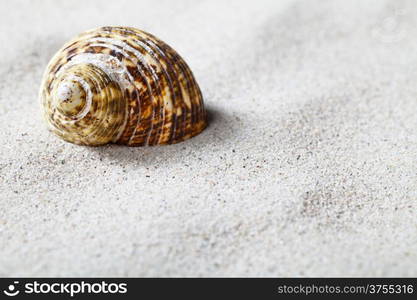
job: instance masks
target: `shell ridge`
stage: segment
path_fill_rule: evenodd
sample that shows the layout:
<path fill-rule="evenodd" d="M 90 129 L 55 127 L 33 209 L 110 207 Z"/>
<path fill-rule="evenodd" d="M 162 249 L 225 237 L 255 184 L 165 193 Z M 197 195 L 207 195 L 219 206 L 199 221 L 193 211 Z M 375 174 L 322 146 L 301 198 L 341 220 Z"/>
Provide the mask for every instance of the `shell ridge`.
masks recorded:
<path fill-rule="evenodd" d="M 156 115 L 159 115 L 159 120 L 162 120 L 162 125 L 160 121 L 152 122 L 152 126 L 150 130 L 146 139 L 146 144 L 159 144 L 159 136 L 163 131 L 166 118 L 166 110 L 165 103 L 166 101 L 163 95 L 163 90 L 160 83 L 161 79 L 158 74 L 147 61 L 146 56 L 149 55 L 153 60 L 153 62 L 158 64 L 167 81 L 172 96 L 171 101 L 175 104 L 175 95 L 171 77 L 169 75 L 166 70 L 164 66 L 160 61 L 160 57 L 158 57 L 156 52 L 148 45 L 147 41 L 139 36 L 136 32 L 128 31 L 122 31 L 121 33 L 117 32 L 117 33 L 122 35 L 126 40 L 122 41 L 128 45 L 128 46 L 140 52 L 141 51 L 134 46 L 140 47 L 145 53 L 145 55 L 141 54 L 142 59 L 148 68 L 152 70 L 155 77 L 153 81 L 157 90 L 154 96 L 156 96 L 159 100 L 155 102 L 153 117 L 154 121 Z M 126 32 L 130 34 L 133 42 L 135 42 L 135 45 L 131 44 L 128 37 L 122 34 Z M 158 127 L 154 128 L 154 123 L 157 123 Z M 157 131 L 155 135 L 153 135 L 153 131 Z M 157 105 L 159 101 L 159 108 Z M 153 137 L 151 142 L 151 137 Z"/>
<path fill-rule="evenodd" d="M 125 59 L 131 60 L 129 53 L 131 53 L 140 61 L 144 61 L 139 57 L 143 56 L 139 53 L 134 53 L 139 51 L 134 49 L 130 49 L 131 47 L 121 40 L 115 41 L 115 39 L 103 38 L 93 38 L 92 41 L 97 41 L 103 43 L 103 46 L 107 47 L 123 55 Z M 151 92 L 151 87 L 147 79 L 147 76 L 144 75 L 142 70 L 139 65 L 132 62 L 135 66 L 140 74 L 140 78 L 144 81 L 147 88 L 150 99 L 154 99 Z M 129 145 L 136 135 L 137 129 L 139 126 L 140 121 L 141 123 L 141 118 L 139 117 L 136 125 L 131 136 L 128 141 Z M 134 77 L 130 73 L 126 67 L 126 71 L 132 79 Z M 112 44 L 108 43 L 110 39 L 114 43 Z M 140 103 L 138 103 L 139 108 L 140 110 Z M 145 141 L 146 146 L 148 141 Z M 149 132 L 152 131 L 150 127 Z M 140 101 L 139 97 L 137 101 Z M 134 83 L 136 81 L 133 79 Z M 146 134 L 149 135 L 149 133 Z"/>
<path fill-rule="evenodd" d="M 132 53 L 141 63 L 144 68 L 151 73 L 152 78 L 156 82 L 158 82 L 158 78 L 157 75 L 152 68 L 147 67 L 146 61 L 141 53 L 136 49 L 135 49 L 123 40 L 110 39 L 114 45 L 117 45 L 123 49 L 123 51 L 128 51 Z M 137 64 L 138 71 L 140 72 L 141 76 L 146 82 L 146 83 L 152 103 L 155 103 L 154 99 L 151 86 L 148 81 L 146 76 L 143 74 L 142 69 L 139 68 L 139 64 Z M 153 129 L 153 122 L 151 122 L 151 128 L 147 132 L 147 136 L 145 141 L 145 145 L 148 145 L 150 136 Z M 139 117 L 137 124 L 136 128 L 135 128 L 133 133 L 128 142 L 130 144 L 135 135 L 140 122 L 140 118 Z M 106 46 L 109 38 L 93 38 L 92 41 L 99 41 L 105 43 Z M 155 106 L 153 105 L 152 120 L 155 116 Z M 121 53 L 126 55 L 124 57 L 128 57 L 127 53 L 123 52 Z"/>
<path fill-rule="evenodd" d="M 93 64 L 104 69 L 102 70 L 109 76 L 115 79 L 115 81 L 122 84 L 125 90 L 129 85 L 134 85 L 134 79 L 120 59 L 116 56 L 112 56 L 111 54 L 101 54 L 101 56 L 106 57 L 111 57 L 119 62 L 118 68 L 121 68 L 123 76 L 127 77 L 128 84 L 119 80 L 120 78 L 115 77 L 114 73 L 115 71 L 111 71 L 106 68 L 101 64 L 97 64 L 97 61 Z M 118 133 L 114 139 L 114 142 L 117 142 L 123 134 L 129 119 L 128 114 L 129 105 L 126 105 L 126 111 L 124 121 Z M 112 47 L 106 44 L 85 44 L 86 49 L 91 46 L 96 46 L 109 47 L 111 50 L 121 54 L 122 55 L 127 58 L 129 58 L 129 56 L 121 51 L 116 47 Z M 70 63 L 77 63 L 77 59 L 78 55 L 76 55 L 74 60 L 72 58 Z M 137 101 L 139 109 L 139 117 L 140 115 L 140 101 L 137 97 Z M 140 123 L 140 116 L 137 122 Z M 84 58 L 88 61 L 88 57 Z M 83 53 L 85 54 L 89 54 L 91 53 Z M 98 54 L 90 54 L 92 55 L 96 55 Z"/>
<path fill-rule="evenodd" d="M 148 52 L 160 66 L 161 69 L 169 86 L 170 91 L 172 106 L 175 107 L 177 97 L 182 100 L 182 94 L 177 95 L 178 91 L 182 92 L 179 88 L 175 89 L 174 86 L 174 82 L 172 78 L 176 78 L 176 72 L 172 67 L 166 54 L 150 40 L 146 40 L 137 35 L 137 33 L 132 33 L 135 35 L 137 42 L 141 45 L 145 44 L 149 50 L 152 50 Z M 163 137 L 162 133 L 164 129 L 166 118 L 166 110 L 165 103 L 166 101 L 161 92 L 161 99 L 163 115 L 162 120 L 162 124 L 160 125 L 159 134 L 155 139 L 156 144 L 160 143 L 161 137 Z M 168 140 L 172 136 L 175 131 L 176 127 L 176 122 L 173 122 L 174 126 L 170 128 Z M 160 61 L 160 57 L 157 56 L 157 52 L 164 60 L 166 65 L 165 67 Z M 152 44 L 156 50 L 155 52 L 152 48 Z M 175 113 L 173 108 L 171 115 Z M 178 82 L 176 86 L 181 86 Z M 151 45 L 148 44 L 151 43 Z"/>
<path fill-rule="evenodd" d="M 165 67 L 159 60 L 159 57 L 155 54 L 157 52 L 163 57 L 168 68 L 171 66 L 170 61 L 164 51 L 157 46 L 152 40 L 143 38 L 134 30 L 122 28 L 121 29 L 117 28 L 123 32 L 130 34 L 134 36 L 137 43 L 142 46 L 143 49 L 149 53 L 160 66 L 162 71 L 163 71 L 169 85 L 170 93 L 172 97 L 171 102 L 172 106 L 175 107 L 176 101 L 176 94 L 173 82 L 171 75 Z M 166 113 L 165 100 L 161 94 L 161 98 L 163 106 L 163 121 L 160 127 L 160 135 L 157 140 L 156 138 L 154 143 L 160 143 L 162 133 L 164 129 L 166 118 Z M 172 121 L 173 125 L 169 127 L 168 141 L 172 140 L 173 135 L 175 135 L 176 127 L 177 123 L 175 118 L 172 117 L 175 115 L 174 108 L 173 108 L 171 114 Z M 155 46 L 156 52 L 152 50 L 152 47 L 147 43 L 151 43 Z M 152 38 L 158 41 L 160 41 L 151 35 L 147 34 L 148 38 Z M 174 78 L 176 78 L 175 73 L 174 74 Z M 145 32 L 139 31 L 143 33 Z M 172 67 L 171 70 L 172 73 Z M 179 98 L 182 99 L 182 97 Z"/>
<path fill-rule="evenodd" d="M 179 74 L 181 70 L 176 71 L 175 65 L 171 63 L 170 55 L 171 47 L 149 34 L 150 37 L 164 45 L 165 49 L 163 49 L 150 39 L 144 40 L 144 42 L 148 44 L 150 43 L 149 47 L 155 46 L 156 51 L 165 59 L 166 67 L 163 65 L 163 69 L 167 77 L 170 82 L 170 87 L 172 91 L 173 100 L 175 100 L 176 95 L 180 99 L 184 99 L 184 95 L 182 92 L 182 85 L 179 79 Z M 180 100 L 178 104 L 173 101 L 174 108 L 171 113 L 173 126 L 170 127 L 170 131 L 168 137 L 168 143 L 176 138 L 178 119 L 176 115 L 176 111 L 180 108 L 182 112 L 183 128 L 185 128 L 185 121 L 188 114 L 188 110 L 186 105 Z M 136 37 L 139 34 L 134 33 Z M 184 129 L 180 130 L 184 133 Z M 187 76 L 181 75 L 185 78 Z M 180 131 L 180 137 L 182 133 Z M 174 81 L 176 83 L 174 86 Z M 175 80 L 171 79 L 174 78 Z"/>
<path fill-rule="evenodd" d="M 206 115 L 203 98 L 199 87 L 191 70 L 187 64 L 178 53 L 165 43 L 161 42 L 160 44 L 165 48 L 160 50 L 162 52 L 168 56 L 169 61 L 175 61 L 174 66 L 178 67 L 183 74 L 185 84 L 179 86 L 184 86 L 188 92 L 190 99 L 190 104 L 192 112 L 190 113 L 191 117 L 189 128 L 190 132 L 184 134 L 189 134 L 193 135 L 192 129 L 196 126 L 200 126 L 203 124 L 200 130 L 205 129 Z M 155 40 L 158 48 L 159 46 L 159 40 L 152 35 L 145 32 L 145 35 Z M 184 107 L 188 110 L 185 104 Z"/>

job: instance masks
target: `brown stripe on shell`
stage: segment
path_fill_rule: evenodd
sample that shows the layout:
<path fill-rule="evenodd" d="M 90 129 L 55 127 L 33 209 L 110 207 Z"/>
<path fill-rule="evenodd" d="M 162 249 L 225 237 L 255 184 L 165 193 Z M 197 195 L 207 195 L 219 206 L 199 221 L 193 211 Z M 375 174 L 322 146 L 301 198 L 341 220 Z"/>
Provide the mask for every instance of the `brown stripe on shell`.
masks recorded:
<path fill-rule="evenodd" d="M 152 131 L 148 135 L 148 144 L 153 145 L 158 143 L 159 134 L 157 134 L 163 130 L 162 125 L 164 121 L 168 121 L 169 115 L 165 113 L 165 101 L 164 96 L 170 96 L 168 95 L 164 95 L 164 91 L 160 86 L 160 85 L 169 87 L 171 97 L 171 101 L 175 104 L 175 91 L 172 84 L 172 79 L 167 73 L 160 57 L 156 56 L 154 49 L 150 48 L 147 42 L 140 36 L 136 33 L 126 29 L 121 29 L 117 28 L 117 32 L 126 37 L 125 41 L 128 45 L 146 55 L 150 55 L 159 66 L 162 72 L 156 72 L 156 77 L 152 83 L 156 85 L 150 87 L 155 100 L 154 107 L 157 110 L 153 112 L 152 125 L 151 127 Z M 171 125 L 169 129 L 174 128 Z M 151 64 L 150 67 L 156 66 Z"/>
<path fill-rule="evenodd" d="M 137 56 L 131 51 L 124 49 L 125 52 L 135 61 L 134 66 L 132 65 L 128 66 L 128 71 L 135 80 L 145 81 L 146 86 L 145 90 L 149 95 L 149 99 L 151 99 L 152 105 L 150 105 L 144 101 L 142 103 L 144 114 L 141 119 L 141 123 L 135 131 L 127 143 L 130 144 L 149 144 L 149 137 L 155 137 L 152 130 L 156 121 L 155 115 L 156 117 L 160 108 L 156 101 L 160 100 L 156 97 L 161 93 L 156 92 L 160 89 L 155 87 L 159 82 L 158 76 L 154 76 L 149 66 L 144 63 L 143 58 Z M 148 54 L 140 48 L 135 47 L 135 44 L 131 44 L 124 36 L 118 35 L 119 40 L 124 43 L 129 47 L 142 53 L 140 54 L 144 56 Z M 147 113 L 152 106 L 152 114 Z M 143 90 L 139 84 L 138 89 Z M 130 63 L 126 62 L 124 63 L 127 65 Z"/>

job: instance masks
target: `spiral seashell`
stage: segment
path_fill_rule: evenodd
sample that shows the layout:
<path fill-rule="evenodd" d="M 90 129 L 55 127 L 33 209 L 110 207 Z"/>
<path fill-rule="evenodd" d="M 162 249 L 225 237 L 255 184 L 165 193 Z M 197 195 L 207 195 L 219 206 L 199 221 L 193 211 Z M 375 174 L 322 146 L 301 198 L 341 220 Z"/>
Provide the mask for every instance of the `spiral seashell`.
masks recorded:
<path fill-rule="evenodd" d="M 180 142 L 198 134 L 206 127 L 206 114 L 200 89 L 191 71 L 183 59 L 169 46 L 149 33 L 134 28 L 122 27 L 101 27 L 81 34 L 66 44 L 50 61 L 45 73 L 41 87 L 40 95 L 44 116 L 51 131 L 67 141 L 78 144 L 95 146 L 110 143 L 125 144 L 131 146 L 138 146 L 168 144 Z"/>

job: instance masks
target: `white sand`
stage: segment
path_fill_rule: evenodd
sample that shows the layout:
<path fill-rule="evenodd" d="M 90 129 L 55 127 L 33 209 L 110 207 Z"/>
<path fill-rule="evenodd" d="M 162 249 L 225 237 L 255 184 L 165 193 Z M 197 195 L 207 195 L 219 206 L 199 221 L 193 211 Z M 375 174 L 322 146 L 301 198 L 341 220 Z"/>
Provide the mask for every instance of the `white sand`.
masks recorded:
<path fill-rule="evenodd" d="M 417 276 L 417 34 L 417 6 L 415 1 L 252 1 L 247 3 L 222 1 L 148 1 L 139 4 L 135 1 L 70 1 L 9 1 L 0 3 L 0 140 L 0 276 Z M 148 148 L 109 146 L 98 148 L 81 147 L 64 142 L 49 133 L 42 122 L 37 97 L 41 76 L 49 59 L 63 43 L 81 31 L 103 25 L 129 25 L 149 31 L 173 46 L 188 62 L 200 83 L 211 118 L 210 127 L 198 137 L 178 145 Z"/>

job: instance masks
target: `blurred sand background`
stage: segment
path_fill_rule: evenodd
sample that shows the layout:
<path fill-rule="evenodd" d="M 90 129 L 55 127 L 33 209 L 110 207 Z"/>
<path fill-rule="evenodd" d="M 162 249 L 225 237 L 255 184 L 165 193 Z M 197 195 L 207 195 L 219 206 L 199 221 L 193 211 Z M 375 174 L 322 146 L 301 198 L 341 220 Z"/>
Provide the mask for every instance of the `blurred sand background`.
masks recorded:
<path fill-rule="evenodd" d="M 2 1 L 0 5 L 0 259 L 0 276 L 417 276 L 417 5 L 415 1 L 158 1 Z M 98 148 L 81 147 L 64 142 L 49 133 L 42 121 L 37 97 L 42 74 L 48 61 L 63 43 L 82 31 L 105 25 L 124 25 L 137 27 L 155 34 L 178 51 L 191 67 L 201 87 L 211 119 L 210 127 L 201 135 L 177 145 L 148 148 L 109 146 Z"/>

